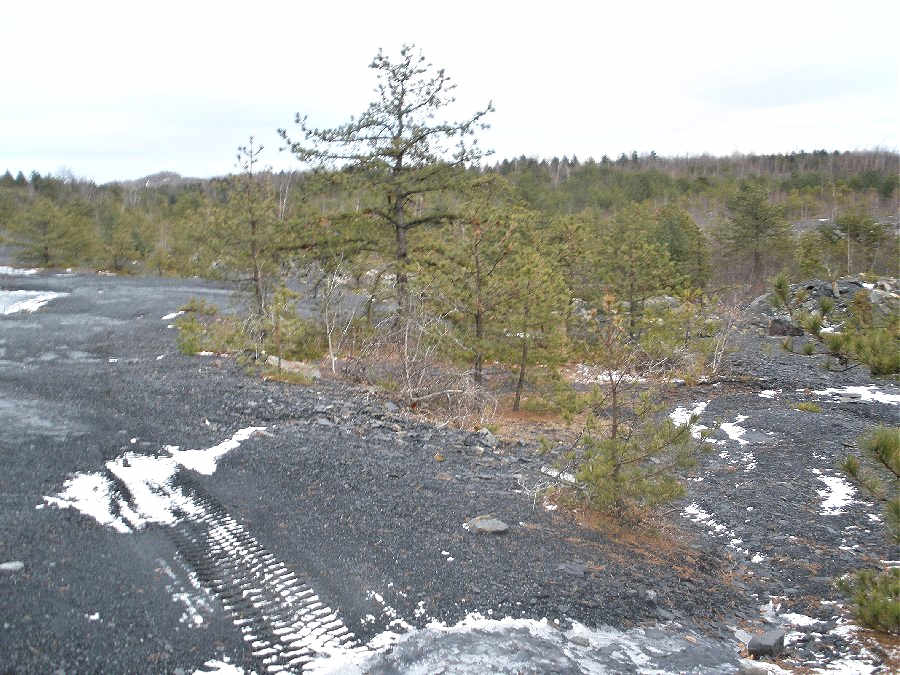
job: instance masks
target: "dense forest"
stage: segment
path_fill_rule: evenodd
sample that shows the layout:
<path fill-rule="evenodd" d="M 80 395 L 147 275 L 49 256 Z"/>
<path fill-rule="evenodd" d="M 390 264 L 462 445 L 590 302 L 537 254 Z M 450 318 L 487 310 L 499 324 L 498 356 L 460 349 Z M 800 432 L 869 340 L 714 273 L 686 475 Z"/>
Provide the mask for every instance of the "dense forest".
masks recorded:
<path fill-rule="evenodd" d="M 652 153 L 581 161 L 577 157 L 544 159 L 521 157 L 465 170 L 469 186 L 491 186 L 507 205 L 526 210 L 535 229 L 551 228 L 566 220 L 595 243 L 610 231 L 615 215 L 634 205 L 643 205 L 647 221 L 638 227 L 683 263 L 689 245 L 705 270 L 691 280 L 695 286 L 752 283 L 785 267 L 796 276 L 831 277 L 856 273 L 897 274 L 897 214 L 900 203 L 900 154 L 885 151 L 849 152 L 819 151 L 781 155 L 663 158 Z M 18 246 L 22 263 L 53 267 L 88 266 L 123 273 L 188 274 L 224 278 L 230 273 L 222 258 L 231 247 L 226 235 L 228 221 L 239 218 L 242 175 L 205 179 L 183 178 L 173 173 L 163 173 L 137 180 L 99 185 L 70 176 L 6 174 L 0 177 L 0 229 L 4 242 Z M 280 237 L 291 237 L 294 249 L 283 257 L 301 263 L 324 243 L 315 239 L 327 222 L 335 230 L 338 219 L 350 212 L 365 214 L 377 196 L 354 184 L 349 171 L 329 175 L 311 170 L 274 173 L 262 170 L 252 174 L 266 195 Z M 735 241 L 734 206 L 742 191 L 759 196 L 758 208 L 766 207 L 781 224 L 763 238 L 764 256 L 755 273 L 745 254 L 754 252 L 753 241 Z M 414 207 L 424 212 L 445 199 L 462 208 L 481 199 L 460 189 L 420 200 Z M 664 213 L 670 214 L 667 228 L 652 224 Z M 333 247 L 339 234 L 332 230 L 327 246 Z M 354 223 L 355 234 L 365 229 L 364 222 Z M 676 211 L 682 220 L 678 226 L 670 222 Z"/>

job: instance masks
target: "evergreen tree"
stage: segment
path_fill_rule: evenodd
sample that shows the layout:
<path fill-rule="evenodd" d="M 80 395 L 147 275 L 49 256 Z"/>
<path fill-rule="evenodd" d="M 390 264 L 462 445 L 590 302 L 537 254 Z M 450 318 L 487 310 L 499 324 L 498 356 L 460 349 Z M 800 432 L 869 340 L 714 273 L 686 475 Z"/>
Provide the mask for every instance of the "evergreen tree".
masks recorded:
<path fill-rule="evenodd" d="M 216 221 L 214 245 L 216 253 L 225 267 L 237 276 L 237 280 L 249 288 L 252 299 L 251 313 L 258 318 L 264 316 L 267 310 L 269 297 L 280 269 L 282 251 L 286 248 L 285 239 L 287 231 L 279 221 L 276 193 L 269 173 L 258 171 L 263 146 L 257 145 L 251 135 L 248 145 L 238 147 L 237 160 L 241 173 L 228 179 L 226 204 L 220 210 Z"/>
<path fill-rule="evenodd" d="M 519 410 L 529 367 L 539 364 L 552 368 L 559 362 L 566 339 L 564 322 L 568 296 L 568 291 L 560 274 L 536 245 L 525 242 L 515 253 L 510 263 L 512 271 L 509 277 L 509 300 L 503 310 L 505 361 L 518 368 L 513 412 Z"/>
<path fill-rule="evenodd" d="M 484 359 L 496 354 L 496 346 L 503 338 L 499 319 L 509 301 L 515 281 L 511 278 L 519 272 L 512 266 L 518 262 L 513 258 L 521 244 L 522 231 L 533 229 L 533 214 L 509 204 L 509 187 L 494 180 L 490 185 L 481 186 L 478 195 L 470 200 L 447 228 L 424 240 L 426 267 L 422 275 L 431 279 L 436 286 L 437 295 L 442 305 L 440 312 L 456 324 L 459 342 L 466 356 L 471 359 L 473 378 L 476 383 L 482 384 Z"/>
<path fill-rule="evenodd" d="M 404 45 L 396 62 L 379 51 L 370 66 L 378 75 L 377 97 L 361 115 L 338 127 L 321 129 L 308 126 L 305 117 L 295 116 L 304 138 L 293 142 L 284 128 L 278 131 L 300 161 L 346 166 L 368 183 L 378 202 L 367 212 L 376 224 L 391 231 L 394 241 L 391 253 L 395 266 L 397 298 L 402 312 L 408 303 L 409 233 L 417 227 L 447 223 L 452 214 L 439 200 L 440 194 L 463 187 L 471 178 L 462 169 L 479 161 L 486 155 L 477 146 L 474 131 L 485 127 L 484 118 L 493 109 L 490 104 L 464 121 L 437 123 L 433 119 L 454 101 L 452 93 L 455 86 L 442 69 L 435 70 L 412 45 Z"/>
<path fill-rule="evenodd" d="M 704 289 L 711 275 L 707 240 L 694 220 L 685 209 L 674 204 L 668 204 L 658 211 L 658 239 L 665 247 L 677 273 L 686 289 Z"/>
<path fill-rule="evenodd" d="M 744 181 L 735 193 L 730 196 L 726 202 L 728 217 L 721 230 L 721 236 L 726 248 L 726 253 L 734 259 L 749 259 L 750 264 L 749 276 L 752 290 L 759 291 L 764 287 L 764 276 L 767 266 L 787 253 L 790 245 L 790 230 L 781 207 L 770 202 L 765 189 L 759 184 Z"/>
<path fill-rule="evenodd" d="M 595 264 L 603 282 L 602 293 L 612 293 L 622 305 L 627 318 L 627 330 L 632 339 L 638 338 L 643 329 L 641 323 L 647 298 L 657 295 L 670 287 L 677 286 L 679 281 L 666 248 L 655 239 L 654 232 L 658 227 L 655 213 L 649 205 L 632 204 L 618 212 L 600 235 L 600 240 L 594 254 Z"/>

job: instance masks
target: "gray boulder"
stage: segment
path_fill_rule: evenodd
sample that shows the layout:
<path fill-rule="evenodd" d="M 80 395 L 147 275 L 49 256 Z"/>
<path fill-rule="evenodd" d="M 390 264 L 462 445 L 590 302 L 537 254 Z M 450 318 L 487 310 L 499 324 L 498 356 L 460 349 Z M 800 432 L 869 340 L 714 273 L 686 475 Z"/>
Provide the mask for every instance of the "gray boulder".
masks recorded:
<path fill-rule="evenodd" d="M 771 336 L 800 336 L 804 333 L 803 329 L 798 326 L 788 319 L 779 317 L 771 319 L 768 326 L 768 334 Z"/>
<path fill-rule="evenodd" d="M 770 630 L 763 634 L 754 636 L 748 644 L 747 648 L 750 655 L 757 658 L 766 656 L 775 658 L 783 651 L 785 634 L 784 630 Z"/>
<path fill-rule="evenodd" d="M 467 527 L 470 532 L 482 534 L 497 534 L 505 532 L 509 529 L 507 524 L 493 516 L 489 515 L 481 515 L 470 519 L 467 523 Z"/>
<path fill-rule="evenodd" d="M 465 445 L 470 446 L 483 446 L 489 448 L 496 448 L 499 444 L 499 442 L 495 436 L 486 428 L 482 428 L 468 436 L 465 441 Z"/>

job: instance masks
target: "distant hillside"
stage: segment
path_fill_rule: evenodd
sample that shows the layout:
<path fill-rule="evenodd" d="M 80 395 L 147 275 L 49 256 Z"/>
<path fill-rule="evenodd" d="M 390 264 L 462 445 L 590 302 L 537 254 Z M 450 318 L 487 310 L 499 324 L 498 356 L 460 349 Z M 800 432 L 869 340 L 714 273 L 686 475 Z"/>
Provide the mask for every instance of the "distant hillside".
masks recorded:
<path fill-rule="evenodd" d="M 106 185 L 118 185 L 129 188 L 136 189 L 156 189 L 162 187 L 180 187 L 185 185 L 205 182 L 209 179 L 194 178 L 192 177 L 184 177 L 175 172 L 169 171 L 162 171 L 136 179 L 129 180 L 112 181 Z"/>

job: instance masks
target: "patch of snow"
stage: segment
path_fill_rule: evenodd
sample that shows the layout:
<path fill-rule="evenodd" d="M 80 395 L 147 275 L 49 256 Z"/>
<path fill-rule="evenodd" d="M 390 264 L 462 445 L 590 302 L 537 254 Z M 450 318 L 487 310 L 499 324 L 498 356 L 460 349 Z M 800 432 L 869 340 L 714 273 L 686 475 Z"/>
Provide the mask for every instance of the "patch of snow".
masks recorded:
<path fill-rule="evenodd" d="M 577 482 L 574 474 L 567 472 L 561 472 L 558 470 L 545 465 L 540 468 L 541 473 L 554 478 L 558 478 L 562 481 L 573 484 Z"/>
<path fill-rule="evenodd" d="M 205 662 L 201 668 L 194 671 L 194 675 L 245 675 L 245 671 L 241 668 L 230 663 L 227 656 L 222 660 L 212 659 Z"/>
<path fill-rule="evenodd" d="M 764 390 L 758 393 L 758 397 L 769 399 L 774 399 L 776 395 L 781 393 L 781 390 Z"/>
<path fill-rule="evenodd" d="M 864 386 L 846 386 L 842 388 L 829 388 L 813 391 L 814 394 L 822 396 L 829 396 L 846 400 L 858 400 L 862 402 L 875 402 L 893 405 L 900 405 L 900 394 L 889 394 L 882 391 L 875 385 L 868 385 Z"/>
<path fill-rule="evenodd" d="M 820 515 L 838 515 L 844 513 L 844 507 L 853 502 L 856 489 L 841 476 L 831 476 L 824 474 L 819 469 L 812 469 L 818 480 L 824 483 L 826 487 L 816 491 L 822 499 Z"/>
<path fill-rule="evenodd" d="M 8 291 L 0 290 L 0 314 L 5 315 L 9 315 L 20 312 L 32 313 L 40 309 L 52 300 L 69 295 L 68 293 L 61 293 L 45 291 L 38 291 L 16 290 Z"/>
<path fill-rule="evenodd" d="M 690 422 L 691 418 L 695 416 L 699 417 L 708 405 L 709 401 L 704 402 L 698 402 L 693 404 L 693 408 L 689 409 L 685 407 L 678 407 L 671 413 L 669 415 L 670 420 L 677 426 L 682 426 Z"/>
<path fill-rule="evenodd" d="M 265 427 L 248 427 L 239 430 L 230 438 L 208 449 L 180 451 L 177 446 L 165 446 L 164 448 L 178 464 L 203 475 L 211 475 L 215 472 L 219 459 L 230 451 L 237 448 L 254 434 L 265 431 Z"/>
<path fill-rule="evenodd" d="M 208 449 L 179 451 L 177 446 L 163 447 L 168 456 L 151 456 L 129 451 L 106 463 L 107 470 L 126 485 L 131 496 L 130 502 L 125 500 L 107 477 L 98 473 L 77 473 L 66 481 L 61 492 L 57 495 L 44 497 L 44 502 L 62 508 L 73 508 L 93 518 L 102 525 L 109 526 L 121 533 L 143 528 L 148 523 L 174 524 L 184 517 L 198 514 L 201 508 L 180 489 L 171 482 L 181 466 L 209 476 L 215 471 L 218 460 L 227 452 L 236 448 L 255 433 L 262 431 L 265 427 L 249 427 L 238 431 L 230 438 Z"/>
<path fill-rule="evenodd" d="M 700 416 L 704 411 L 708 405 L 709 401 L 704 402 L 700 401 L 693 404 L 693 408 L 678 407 L 669 414 L 669 419 L 677 426 L 682 426 L 689 423 L 692 418 Z M 704 430 L 709 428 L 701 423 L 691 424 L 690 431 L 692 438 L 699 440 Z M 716 444 L 716 441 L 712 439 L 706 439 L 708 443 Z"/>
<path fill-rule="evenodd" d="M 779 615 L 780 619 L 789 623 L 794 626 L 803 627 L 810 626 L 821 622 L 819 620 L 802 614 L 792 613 L 787 613 Z"/>
<path fill-rule="evenodd" d="M 749 441 L 743 439 L 744 434 L 746 433 L 747 429 L 737 425 L 749 418 L 745 415 L 737 415 L 733 423 L 723 423 L 719 426 L 728 436 L 731 440 L 735 441 L 742 447 L 749 444 Z"/>
<path fill-rule="evenodd" d="M 45 503 L 61 508 L 72 508 L 95 519 L 99 524 L 111 527 L 121 533 L 129 533 L 131 529 L 120 516 L 113 514 L 112 500 L 113 486 L 109 479 L 98 473 L 79 473 L 65 481 L 62 491 L 53 497 L 47 496 L 43 498 Z"/>
<path fill-rule="evenodd" d="M 35 268 L 28 269 L 16 268 L 13 267 L 0 265 L 0 275 L 11 276 L 31 276 L 36 274 L 40 271 Z"/>
<path fill-rule="evenodd" d="M 185 313 L 183 310 L 179 310 L 166 315 L 160 318 L 163 321 L 170 321 L 174 319 L 179 316 L 183 315 Z"/>

